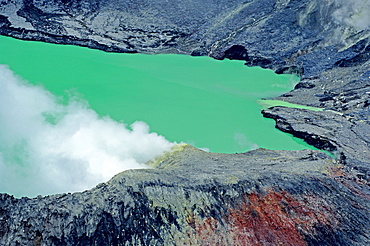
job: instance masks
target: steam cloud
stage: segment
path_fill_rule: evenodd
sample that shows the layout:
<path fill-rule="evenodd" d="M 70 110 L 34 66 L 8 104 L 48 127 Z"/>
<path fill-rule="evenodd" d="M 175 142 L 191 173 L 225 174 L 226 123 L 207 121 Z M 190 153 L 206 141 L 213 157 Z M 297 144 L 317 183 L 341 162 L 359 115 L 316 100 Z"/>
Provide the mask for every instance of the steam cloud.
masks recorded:
<path fill-rule="evenodd" d="M 332 14 L 338 22 L 346 24 L 355 28 L 358 30 L 370 30 L 370 0 L 336 0 L 336 4 L 340 7 Z"/>
<path fill-rule="evenodd" d="M 131 125 L 131 130 L 121 123 L 116 122 L 108 117 L 99 117 L 96 112 L 88 108 L 87 104 L 74 98 L 66 105 L 58 103 L 58 99 L 40 86 L 30 85 L 15 75 L 5 65 L 0 65 L 0 192 L 5 192 L 19 196 L 32 196 L 68 192 L 80 191 L 94 187 L 98 183 L 106 181 L 116 174 L 126 169 L 145 168 L 145 162 L 174 145 L 156 133 L 150 133 L 148 125 L 143 122 L 136 122 Z"/>

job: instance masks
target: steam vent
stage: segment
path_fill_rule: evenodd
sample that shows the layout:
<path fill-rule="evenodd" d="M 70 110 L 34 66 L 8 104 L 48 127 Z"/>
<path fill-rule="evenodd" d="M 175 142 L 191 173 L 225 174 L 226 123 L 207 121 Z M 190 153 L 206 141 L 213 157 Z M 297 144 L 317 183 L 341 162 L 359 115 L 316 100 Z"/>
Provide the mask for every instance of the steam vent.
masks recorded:
<path fill-rule="evenodd" d="M 221 245 L 290 245 L 294 246 L 315 245 L 370 246 L 370 0 L 309 0 L 305 1 L 289 0 L 135 0 L 1 0 L 0 5 L 0 34 L 18 39 L 81 46 L 110 52 L 156 54 L 181 54 L 244 61 L 246 66 L 258 66 L 270 69 L 279 74 L 298 74 L 300 81 L 293 90 L 271 100 L 279 100 L 303 107 L 275 106 L 264 109 L 261 115 L 275 120 L 278 129 L 304 141 L 319 150 L 271 150 L 260 148 L 243 153 L 229 154 L 207 152 L 186 144 L 179 144 L 148 162 L 149 168 L 128 170 L 117 174 L 107 182 L 101 183 L 94 188 L 81 192 L 43 196 L 18 198 L 5 193 L 0 194 L 0 245 Z M 4 153 L 0 153 L 1 164 Z"/>

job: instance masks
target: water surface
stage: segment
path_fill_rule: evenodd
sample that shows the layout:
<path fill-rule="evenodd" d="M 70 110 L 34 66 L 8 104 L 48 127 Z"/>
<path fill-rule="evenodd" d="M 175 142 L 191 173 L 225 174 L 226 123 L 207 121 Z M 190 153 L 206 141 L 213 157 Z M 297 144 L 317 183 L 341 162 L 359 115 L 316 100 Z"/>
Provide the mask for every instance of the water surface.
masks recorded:
<path fill-rule="evenodd" d="M 259 147 L 274 149 L 299 150 L 299 149 L 312 148 L 302 141 L 275 129 L 273 120 L 263 118 L 260 112 L 262 107 L 256 101 L 262 98 L 276 96 L 292 89 L 298 78 L 288 75 L 277 75 L 270 70 L 255 67 L 251 68 L 244 66 L 243 62 L 226 60 L 220 61 L 205 57 L 193 57 L 182 55 L 152 55 L 107 53 L 102 51 L 79 47 L 18 40 L 6 37 L 0 37 L 0 64 L 6 64 L 16 73 L 33 84 L 40 84 L 52 93 L 66 99 L 71 95 L 77 95 L 86 100 L 90 106 L 101 116 L 106 116 L 129 125 L 136 121 L 145 121 L 152 131 L 164 136 L 170 141 L 185 142 L 200 148 L 207 148 L 213 152 L 233 153 L 242 152 Z"/>

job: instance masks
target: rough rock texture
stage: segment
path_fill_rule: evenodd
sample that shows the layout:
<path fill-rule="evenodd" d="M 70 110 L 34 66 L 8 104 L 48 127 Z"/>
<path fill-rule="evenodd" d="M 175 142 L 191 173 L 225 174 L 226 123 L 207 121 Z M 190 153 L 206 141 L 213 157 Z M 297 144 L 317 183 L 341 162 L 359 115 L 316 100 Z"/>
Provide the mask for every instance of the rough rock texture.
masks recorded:
<path fill-rule="evenodd" d="M 4 245 L 78 245 L 324 245 L 361 245 L 368 240 L 369 216 L 369 205 L 363 197 L 356 194 L 336 179 L 339 166 L 329 157 L 318 151 L 273 151 L 261 149 L 241 154 L 213 154 L 204 152 L 188 145 L 175 146 L 173 151 L 150 163 L 155 169 L 125 171 L 119 174 L 106 184 L 101 184 L 91 190 L 81 193 L 58 195 L 32 199 L 27 198 L 13 199 L 5 194 L 1 196 L 1 236 L 0 242 Z"/>
<path fill-rule="evenodd" d="M 139 0 L 135 1 L 121 0 L 0 0 L 0 34 L 24 39 L 85 46 L 114 52 L 177 53 L 245 60 L 247 65 L 256 65 L 273 69 L 278 73 L 294 73 L 301 76 L 301 81 L 294 90 L 276 98 L 293 103 L 325 108 L 318 112 L 301 109 L 274 107 L 263 111 L 264 116 L 276 119 L 278 129 L 292 134 L 323 150 L 329 150 L 335 155 L 335 159 L 317 151 L 271 151 L 262 149 L 235 155 L 211 154 L 186 146 L 181 146 L 151 162 L 153 169 L 127 171 L 117 175 L 110 181 L 86 192 L 35 198 L 16 199 L 6 194 L 0 195 L 0 245 L 370 245 L 370 44 L 369 1 L 319 0 L 231 0 L 227 1 L 211 0 Z"/>

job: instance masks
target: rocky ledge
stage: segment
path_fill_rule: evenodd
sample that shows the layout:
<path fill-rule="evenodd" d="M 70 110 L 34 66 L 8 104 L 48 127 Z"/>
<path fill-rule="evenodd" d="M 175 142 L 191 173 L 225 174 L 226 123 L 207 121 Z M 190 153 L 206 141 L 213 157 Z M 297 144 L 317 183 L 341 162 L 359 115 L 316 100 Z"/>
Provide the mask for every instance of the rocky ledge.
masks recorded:
<path fill-rule="evenodd" d="M 0 244 L 5 245 L 370 245 L 370 239 L 370 66 L 370 22 L 367 11 L 370 7 L 370 1 L 316 0 L 303 1 L 293 0 L 233 0 L 229 1 L 201 0 L 166 1 L 162 0 L 115 1 L 101 0 L 2 0 L 0 4 L 0 34 L 27 40 L 36 40 L 56 43 L 80 45 L 115 52 L 177 53 L 243 60 L 250 66 L 256 65 L 272 69 L 279 73 L 296 73 L 302 78 L 294 90 L 275 99 L 298 104 L 319 107 L 324 111 L 315 111 L 282 107 L 273 107 L 263 111 L 263 116 L 275 119 L 278 128 L 306 141 L 320 149 L 330 151 L 335 159 L 317 151 L 274 151 L 261 149 L 233 155 L 207 153 L 186 145 L 177 146 L 170 152 L 150 162 L 151 169 L 126 171 L 91 190 L 79 193 L 16 199 L 6 194 L 0 195 Z"/>

